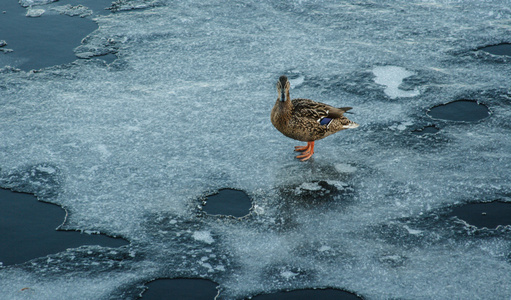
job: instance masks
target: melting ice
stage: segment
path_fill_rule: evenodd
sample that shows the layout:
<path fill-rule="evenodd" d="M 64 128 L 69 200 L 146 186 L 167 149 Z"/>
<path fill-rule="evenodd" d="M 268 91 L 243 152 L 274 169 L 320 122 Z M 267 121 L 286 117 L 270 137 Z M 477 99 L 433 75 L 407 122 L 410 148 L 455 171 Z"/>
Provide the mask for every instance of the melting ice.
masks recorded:
<path fill-rule="evenodd" d="M 503 299 L 511 295 L 511 227 L 480 231 L 445 217 L 444 210 L 462 202 L 500 200 L 509 203 L 511 167 L 509 60 L 479 55 L 473 49 L 509 41 L 510 8 L 506 1 L 465 1 L 462 6 L 449 1 L 246 1 L 238 2 L 117 0 L 113 9 L 127 11 L 94 18 L 100 28 L 84 39 L 75 54 L 117 52 L 118 59 L 108 65 L 99 59 L 84 60 L 35 72 L 25 72 L 6 67 L 0 71 L 0 186 L 37 194 L 40 199 L 62 205 L 70 213 L 63 228 L 98 231 L 130 240 L 132 244 L 116 249 L 88 245 L 0 269 L 0 294 L 9 299 L 102 299 L 137 298 L 143 283 L 158 278 L 207 278 L 219 283 L 220 298 L 233 299 L 282 290 L 331 287 L 351 291 L 369 299 L 395 298 L 418 299 L 486 298 Z M 344 131 L 317 142 L 314 160 L 304 164 L 294 159 L 293 146 L 299 144 L 278 134 L 269 121 L 269 113 L 277 96 L 274 82 L 284 73 L 295 79 L 290 96 L 309 98 L 339 106 L 354 106 L 350 118 L 362 125 L 355 130 Z M 444 123 L 436 135 L 413 135 L 412 130 L 431 125 L 428 108 L 461 98 L 476 100 L 488 106 L 493 115 L 477 123 Z M 255 204 L 250 216 L 241 220 L 197 216 L 200 199 L 223 188 L 244 190 Z M 390 73 L 397 75 L 388 81 L 379 81 Z"/>

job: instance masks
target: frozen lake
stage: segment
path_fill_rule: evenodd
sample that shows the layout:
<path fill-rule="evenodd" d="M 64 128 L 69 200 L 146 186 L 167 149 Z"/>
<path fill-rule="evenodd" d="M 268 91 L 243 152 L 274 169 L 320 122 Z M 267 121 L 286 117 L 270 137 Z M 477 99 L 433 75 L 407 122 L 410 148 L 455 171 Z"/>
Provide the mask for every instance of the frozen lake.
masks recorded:
<path fill-rule="evenodd" d="M 488 228 L 474 226 L 448 213 L 464 204 L 499 200 L 500 206 L 511 203 L 511 83 L 511 56 L 485 52 L 481 47 L 511 43 L 511 11 L 508 1 L 303 1 L 245 1 L 221 3 L 214 1 L 124 0 L 114 2 L 111 12 L 93 13 L 97 8 L 75 8 L 68 14 L 83 13 L 69 19 L 97 22 L 98 29 L 77 41 L 73 55 L 82 59 L 34 71 L 8 56 L 16 53 L 15 42 L 0 36 L 14 51 L 0 55 L 0 187 L 36 194 L 40 199 L 63 206 L 69 214 L 61 229 L 99 232 L 131 241 L 123 247 L 81 246 L 14 265 L 0 266 L 0 294 L 9 299 L 136 299 L 144 290 L 144 284 L 158 278 L 198 278 L 218 283 L 219 299 L 240 299 L 273 292 L 317 288 L 334 288 L 352 292 L 366 299 L 506 299 L 511 295 L 511 225 Z M 291 148 L 302 143 L 283 137 L 270 123 L 270 111 L 277 97 L 275 85 L 281 74 L 291 79 L 291 98 L 308 98 L 338 106 L 353 106 L 349 118 L 361 126 L 318 141 L 313 159 L 305 163 L 295 159 Z M 202 213 L 203 199 L 225 189 L 244 191 L 252 201 L 249 215 L 239 219 Z M 436 107 L 449 107 L 459 113 L 459 99 L 483 111 L 476 119 L 453 119 L 432 113 Z M 60 1 L 24 8 L 46 10 L 39 18 L 62 17 L 53 8 L 68 4 Z M 115 52 L 116 60 L 96 59 Z"/>

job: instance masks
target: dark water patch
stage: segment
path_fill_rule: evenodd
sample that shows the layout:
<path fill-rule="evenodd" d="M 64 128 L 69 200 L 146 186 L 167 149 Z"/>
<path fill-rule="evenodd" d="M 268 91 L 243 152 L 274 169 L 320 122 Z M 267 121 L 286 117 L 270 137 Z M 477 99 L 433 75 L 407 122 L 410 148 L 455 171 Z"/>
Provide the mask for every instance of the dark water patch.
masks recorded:
<path fill-rule="evenodd" d="M 36 6 L 47 11 L 42 16 L 34 18 L 26 17 L 27 10 L 21 7 L 17 1 L 3 1 L 1 10 L 6 13 L 0 13 L 0 39 L 6 41 L 9 49 L 14 51 L 7 53 L 0 53 L 0 68 L 7 65 L 27 71 L 73 62 L 77 59 L 73 51 L 75 47 L 79 46 L 83 38 L 98 28 L 97 24 L 93 22 L 91 18 L 70 17 L 65 15 L 61 15 L 51 9 L 54 5 Z M 98 0 L 86 2 L 96 3 L 107 6 L 109 1 Z M 77 2 L 59 1 L 58 5 Z M 83 3 L 85 6 L 90 3 Z"/>
<path fill-rule="evenodd" d="M 507 43 L 503 43 L 503 44 L 488 46 L 478 49 L 494 55 L 509 56 L 511 56 L 511 44 Z"/>
<path fill-rule="evenodd" d="M 206 197 L 205 203 L 206 203 L 203 207 L 203 211 L 210 215 L 224 215 L 238 217 L 242 217 L 248 214 L 252 204 L 247 194 L 242 191 L 231 189 L 221 189 L 218 193 Z"/>
<path fill-rule="evenodd" d="M 421 129 L 419 129 L 412 131 L 412 134 L 418 135 L 431 134 L 437 133 L 439 130 L 436 126 L 432 125 L 428 126 L 427 126 Z"/>
<path fill-rule="evenodd" d="M 506 202 L 494 201 L 495 202 L 483 203 L 470 203 L 459 207 L 455 207 L 449 215 L 450 217 L 455 216 L 471 225 L 481 228 L 485 227 L 490 229 L 495 228 L 500 225 L 511 225 L 511 203 Z"/>
<path fill-rule="evenodd" d="M 84 245 L 98 245 L 108 247 L 117 247 L 129 244 L 126 240 L 118 238 L 112 238 L 105 235 L 89 234 L 82 234 L 76 231 L 58 231 L 55 229 L 62 224 L 66 216 L 66 212 L 60 207 L 56 205 L 38 201 L 34 195 L 14 192 L 0 188 L 0 261 L 5 265 L 19 264 L 32 259 L 63 251 L 69 248 L 75 248 Z"/>
<path fill-rule="evenodd" d="M 214 300 L 218 293 L 217 284 L 209 280 L 201 279 L 157 279 L 147 284 L 148 289 L 142 295 L 141 299 L 147 300 L 150 299 L 162 299 L 185 300 L 193 299 L 196 300 Z"/>
<path fill-rule="evenodd" d="M 489 116 L 489 111 L 486 105 L 481 104 L 476 101 L 472 100 L 467 100 L 463 99 L 444 104 L 435 106 L 428 111 L 428 115 L 433 118 L 447 120 L 456 121 L 475 122 L 485 118 Z"/>
<path fill-rule="evenodd" d="M 276 293 L 259 295 L 252 298 L 254 300 L 307 300 L 311 299 L 334 300 L 358 300 L 362 299 L 362 298 L 352 293 L 340 290 L 334 289 L 328 288 L 330 289 L 308 289 L 298 290 L 286 292 L 280 292 Z"/>

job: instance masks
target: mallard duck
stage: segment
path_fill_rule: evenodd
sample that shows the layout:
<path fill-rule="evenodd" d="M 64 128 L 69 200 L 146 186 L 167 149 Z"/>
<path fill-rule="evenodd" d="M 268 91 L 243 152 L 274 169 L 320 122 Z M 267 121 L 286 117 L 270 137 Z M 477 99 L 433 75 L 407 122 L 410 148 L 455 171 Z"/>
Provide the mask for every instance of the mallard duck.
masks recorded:
<path fill-rule="evenodd" d="M 276 129 L 286 136 L 299 141 L 307 142 L 307 146 L 296 146 L 295 150 L 303 153 L 295 157 L 303 161 L 308 160 L 314 153 L 314 145 L 315 141 L 326 137 L 341 130 L 351 128 L 355 128 L 360 125 L 352 121 L 342 115 L 352 107 L 344 107 L 338 108 L 308 99 L 302 99 L 300 98 L 291 100 L 289 92 L 290 88 L 290 84 L 286 76 L 281 76 L 277 83 L 278 98 L 271 112 L 271 120 Z"/>

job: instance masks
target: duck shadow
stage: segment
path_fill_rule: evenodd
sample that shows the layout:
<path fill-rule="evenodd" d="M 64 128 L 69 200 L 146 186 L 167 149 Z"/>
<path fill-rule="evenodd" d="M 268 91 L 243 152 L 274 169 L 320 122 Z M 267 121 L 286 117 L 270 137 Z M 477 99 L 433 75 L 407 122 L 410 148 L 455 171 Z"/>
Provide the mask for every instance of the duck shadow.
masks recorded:
<path fill-rule="evenodd" d="M 326 210 L 335 210 L 342 213 L 346 208 L 353 204 L 356 189 L 353 185 L 353 178 L 356 174 L 357 168 L 354 163 L 343 163 L 331 164 L 315 161 L 311 161 L 308 163 L 294 163 L 283 166 L 277 173 L 276 180 L 276 191 L 278 195 L 278 202 L 277 204 L 280 216 L 278 224 L 287 227 L 298 222 L 297 216 L 306 213 L 316 214 Z"/>

